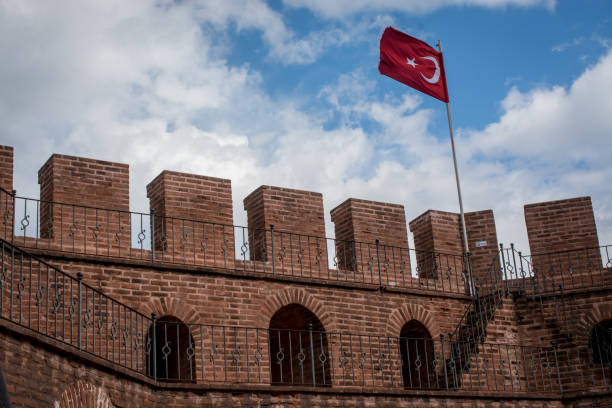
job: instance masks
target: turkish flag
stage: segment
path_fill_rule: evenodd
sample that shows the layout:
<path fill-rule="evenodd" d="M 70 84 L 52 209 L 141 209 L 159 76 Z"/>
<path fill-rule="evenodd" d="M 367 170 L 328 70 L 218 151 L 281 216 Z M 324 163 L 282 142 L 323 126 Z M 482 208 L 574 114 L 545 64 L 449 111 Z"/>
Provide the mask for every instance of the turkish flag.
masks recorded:
<path fill-rule="evenodd" d="M 394 79 L 444 102 L 449 102 L 442 54 L 431 47 L 427 43 L 387 26 L 380 40 L 380 53 L 379 72 Z"/>

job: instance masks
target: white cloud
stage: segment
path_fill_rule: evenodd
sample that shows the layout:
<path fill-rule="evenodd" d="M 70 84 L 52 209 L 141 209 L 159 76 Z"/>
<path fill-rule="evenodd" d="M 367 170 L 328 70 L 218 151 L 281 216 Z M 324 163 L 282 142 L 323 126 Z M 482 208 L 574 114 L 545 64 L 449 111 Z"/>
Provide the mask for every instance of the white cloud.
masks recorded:
<path fill-rule="evenodd" d="M 23 195 L 37 196 L 36 171 L 53 151 L 130 163 L 132 209 L 146 210 L 145 185 L 164 168 L 233 179 L 236 222 L 244 224 L 241 199 L 262 183 L 323 192 L 327 212 L 349 196 L 404 204 L 409 221 L 428 208 L 456 211 L 457 203 L 450 149 L 445 133 L 440 140 L 430 131 L 432 121 L 445 121 L 444 109 L 428 110 L 421 107 L 422 97 L 410 92 L 398 97 L 375 97 L 375 83 L 359 71 L 343 75 L 320 91 L 320 100 L 328 102 L 329 112 L 317 107 L 306 112 L 295 101 L 273 98 L 263 90 L 261 75 L 247 66 L 232 66 L 224 59 L 229 43 L 217 41 L 234 21 L 238 28 L 264 32 L 272 54 L 278 37 L 286 28 L 277 13 L 267 10 L 246 12 L 220 3 L 202 4 L 163 2 L 160 7 L 144 1 L 118 2 L 75 2 L 62 8 L 44 3 L 0 0 L 0 63 L 0 120 L 3 124 L 1 143 L 16 146 L 16 186 Z M 503 241 L 516 240 L 524 249 L 526 240 L 521 212 L 524 203 L 588 194 L 593 196 L 602 242 L 612 242 L 612 193 L 609 186 L 611 144 L 607 141 L 611 131 L 612 56 L 609 52 L 568 87 L 537 88 L 524 93 L 513 88 L 502 102 L 503 112 L 499 120 L 480 130 L 460 130 L 457 142 L 466 210 L 494 208 Z M 326 120 L 332 115 L 341 119 L 330 129 Z M 334 231 L 327 215 L 328 235 Z"/>
<path fill-rule="evenodd" d="M 567 88 L 556 86 L 549 88 L 538 88 L 523 93 L 513 88 L 502 102 L 503 113 L 498 121 L 479 131 L 466 131 L 462 143 L 473 163 L 477 157 L 491 163 L 503 163 L 502 181 L 513 187 L 502 196 L 517 203 L 535 202 L 590 194 L 593 199 L 601 242 L 612 242 L 612 208 L 609 204 L 612 194 L 612 190 L 606 176 L 612 173 L 610 134 L 612 130 L 612 102 L 609 97 L 612 87 L 612 52 L 608 51 L 595 65 L 587 69 Z M 503 226 L 511 228 L 512 220 L 507 217 Z M 513 218 L 518 220 L 519 214 L 515 208 Z M 491 194 L 500 189 L 492 185 Z"/>
<path fill-rule="evenodd" d="M 310 9 L 319 14 L 325 17 L 334 18 L 342 18 L 362 12 L 397 11 L 413 14 L 425 14 L 449 6 L 477 6 L 491 8 L 498 8 L 510 6 L 528 7 L 543 6 L 553 11 L 556 5 L 556 0 L 429 0 L 425 1 L 421 0 L 337 0 L 333 1 L 325 0 L 283 0 L 284 3 L 292 7 L 302 7 Z"/>

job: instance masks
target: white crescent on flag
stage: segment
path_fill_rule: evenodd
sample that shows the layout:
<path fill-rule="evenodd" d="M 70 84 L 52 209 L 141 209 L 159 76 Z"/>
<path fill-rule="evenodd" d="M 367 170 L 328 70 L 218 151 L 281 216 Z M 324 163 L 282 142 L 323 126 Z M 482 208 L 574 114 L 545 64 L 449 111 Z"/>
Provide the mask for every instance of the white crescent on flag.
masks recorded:
<path fill-rule="evenodd" d="M 430 78 L 427 77 L 421 73 L 422 78 L 426 81 L 431 84 L 434 84 L 438 82 L 440 77 L 440 69 L 439 64 L 436 58 L 432 56 L 427 56 L 425 57 L 421 57 L 419 58 L 424 59 L 432 61 L 435 65 L 436 69 L 432 77 Z"/>

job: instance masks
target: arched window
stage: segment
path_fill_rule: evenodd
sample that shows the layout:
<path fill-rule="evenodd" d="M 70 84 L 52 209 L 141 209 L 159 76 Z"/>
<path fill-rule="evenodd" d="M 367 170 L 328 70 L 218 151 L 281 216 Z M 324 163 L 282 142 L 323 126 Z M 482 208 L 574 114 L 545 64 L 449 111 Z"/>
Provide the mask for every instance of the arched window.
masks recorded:
<path fill-rule="evenodd" d="M 330 359 L 327 336 L 324 327 L 318 318 L 309 309 L 297 304 L 290 304 L 278 310 L 270 320 L 269 333 L 269 339 L 271 383 L 277 385 L 294 385 L 331 386 L 331 376 L 329 363 Z"/>
<path fill-rule="evenodd" d="M 156 320 L 155 331 L 152 326 L 148 329 L 147 350 L 147 374 L 153 377 L 156 372 L 156 379 L 164 381 L 195 381 L 196 377 L 195 354 L 195 345 L 189 327 L 179 319 L 173 316 L 164 316 Z"/>
<path fill-rule="evenodd" d="M 402 375 L 405 388 L 430 389 L 436 387 L 436 371 L 434 361 L 436 357 L 434 343 L 429 332 L 424 325 L 415 320 L 411 320 L 404 325 L 400 334 L 400 352 L 402 360 Z"/>
<path fill-rule="evenodd" d="M 605 320 L 595 325 L 590 334 L 589 339 L 589 346 L 592 352 L 593 362 L 599 364 L 604 364 L 612 367 L 612 320 Z"/>

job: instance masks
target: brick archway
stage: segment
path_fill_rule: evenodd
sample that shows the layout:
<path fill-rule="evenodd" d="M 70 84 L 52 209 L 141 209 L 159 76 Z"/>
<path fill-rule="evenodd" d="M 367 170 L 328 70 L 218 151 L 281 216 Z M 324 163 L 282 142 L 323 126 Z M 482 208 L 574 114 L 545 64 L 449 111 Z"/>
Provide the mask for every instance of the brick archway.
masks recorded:
<path fill-rule="evenodd" d="M 188 334 L 187 340 L 191 337 L 195 351 L 194 355 L 201 355 L 204 346 L 201 328 L 197 325 L 201 323 L 200 315 L 194 307 L 177 298 L 168 296 L 164 298 L 155 298 L 142 305 L 141 312 L 149 317 L 151 313 L 155 313 L 157 319 L 167 316 L 171 316 L 179 320 L 187 326 Z M 194 379 L 197 379 L 197 358 L 196 360 L 195 370 L 192 374 Z M 151 331 L 151 324 L 145 333 L 148 336 Z"/>
<path fill-rule="evenodd" d="M 66 388 L 60 397 L 59 400 L 55 401 L 54 408 L 115 408 L 104 388 L 103 388 L 80 380 Z"/>
<path fill-rule="evenodd" d="M 292 304 L 297 304 L 303 306 L 316 315 L 324 327 L 325 331 L 329 332 L 333 331 L 337 326 L 335 320 L 325 309 L 323 303 L 303 290 L 296 288 L 288 288 L 268 297 L 263 303 L 260 309 L 261 313 L 258 316 L 256 323 L 258 328 L 267 329 L 273 315 L 280 309 L 285 306 Z"/>
<path fill-rule="evenodd" d="M 173 297 L 167 297 L 163 298 L 153 298 L 141 306 L 141 312 L 150 317 L 151 313 L 155 313 L 157 318 L 167 315 L 171 315 L 179 319 L 186 324 L 195 323 L 200 323 L 200 315 L 192 306 L 177 298 Z"/>
<path fill-rule="evenodd" d="M 591 309 L 585 312 L 578 320 L 576 327 L 576 341 L 581 344 L 587 344 L 591 333 L 596 324 L 606 320 L 612 320 L 612 302 L 602 303 L 592 305 Z"/>
<path fill-rule="evenodd" d="M 433 339 L 438 339 L 441 333 L 440 327 L 433 315 L 422 306 L 415 304 L 405 304 L 392 312 L 387 322 L 386 330 L 386 334 L 391 337 L 399 337 L 403 326 L 408 322 L 412 320 L 416 320 L 425 326 L 431 335 Z"/>

